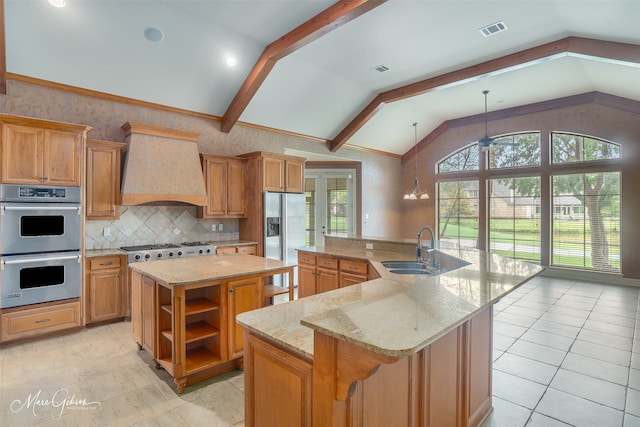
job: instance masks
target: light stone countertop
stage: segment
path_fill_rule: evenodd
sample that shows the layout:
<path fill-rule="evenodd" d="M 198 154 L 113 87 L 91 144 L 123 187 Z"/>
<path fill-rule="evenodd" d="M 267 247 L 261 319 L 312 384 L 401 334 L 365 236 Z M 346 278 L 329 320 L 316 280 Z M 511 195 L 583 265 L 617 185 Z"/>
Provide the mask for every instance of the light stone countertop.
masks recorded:
<path fill-rule="evenodd" d="M 361 260 L 368 260 L 382 278 L 238 315 L 237 321 L 253 332 L 272 340 L 296 353 L 309 359 L 313 359 L 313 330 L 319 331 L 384 355 L 401 357 L 415 353 L 474 316 L 543 270 L 540 266 L 469 248 L 444 248 L 438 249 L 445 259 L 450 256 L 466 261 L 467 265 L 436 276 L 422 275 L 399 275 L 388 272 L 380 262 L 392 260 L 415 260 L 415 256 L 407 253 L 346 248 L 303 248 L 302 250 L 331 255 Z"/>
<path fill-rule="evenodd" d="M 127 255 L 126 251 L 121 250 L 117 248 L 111 248 L 107 249 L 94 249 L 85 251 L 85 258 L 91 258 L 104 256 Z"/>
<path fill-rule="evenodd" d="M 129 268 L 150 277 L 163 284 L 176 286 L 211 281 L 230 279 L 253 274 L 275 272 L 280 271 L 284 268 L 295 267 L 296 264 L 291 264 L 281 261 L 251 255 L 237 254 L 227 254 L 223 255 L 212 255 L 143 262 L 129 264 Z"/>

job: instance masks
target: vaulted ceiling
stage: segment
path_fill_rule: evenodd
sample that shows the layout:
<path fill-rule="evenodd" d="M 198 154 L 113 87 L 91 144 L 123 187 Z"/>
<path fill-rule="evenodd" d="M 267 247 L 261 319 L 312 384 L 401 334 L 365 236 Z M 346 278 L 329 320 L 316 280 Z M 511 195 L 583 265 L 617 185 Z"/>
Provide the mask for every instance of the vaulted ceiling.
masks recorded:
<path fill-rule="evenodd" d="M 9 78 L 24 76 L 203 114 L 219 121 L 222 131 L 232 133 L 235 125 L 248 123 L 327 142 L 327 150 L 336 151 L 345 144 L 397 155 L 405 154 L 414 144 L 413 122 L 417 122 L 420 140 L 446 121 L 484 112 L 483 90 L 489 90 L 489 112 L 594 91 L 640 101 L 640 2 L 636 0 L 492 0 L 360 0 L 356 1 L 294 0 L 66 0 L 65 8 L 54 8 L 45 0 L 4 0 L 6 36 L 6 68 Z M 485 37 L 479 29 L 502 21 L 506 30 Z M 144 35 L 150 27 L 161 31 L 161 41 L 151 41 Z M 224 62 L 232 55 L 238 63 L 230 67 Z"/>

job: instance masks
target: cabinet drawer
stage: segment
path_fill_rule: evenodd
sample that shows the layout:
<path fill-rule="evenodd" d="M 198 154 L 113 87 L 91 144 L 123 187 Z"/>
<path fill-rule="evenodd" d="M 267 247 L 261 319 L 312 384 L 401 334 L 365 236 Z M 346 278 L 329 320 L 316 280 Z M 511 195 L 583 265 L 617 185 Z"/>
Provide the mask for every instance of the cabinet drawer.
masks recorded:
<path fill-rule="evenodd" d="M 111 257 L 98 257 L 89 259 L 89 270 L 112 269 L 119 269 L 121 265 L 122 260 L 120 256 L 115 256 Z"/>
<path fill-rule="evenodd" d="M 237 248 L 234 246 L 225 246 L 221 247 L 218 247 L 216 250 L 216 254 L 234 254 L 237 252 Z"/>
<path fill-rule="evenodd" d="M 256 246 L 254 245 L 247 245 L 245 246 L 238 246 L 238 253 L 248 255 L 255 255 L 257 251 L 256 250 Z"/>
<path fill-rule="evenodd" d="M 338 269 L 338 259 L 327 257 L 322 256 L 318 256 L 317 259 L 317 266 L 320 267 L 330 269 Z"/>
<path fill-rule="evenodd" d="M 38 334 L 60 330 L 73 327 L 80 326 L 80 302 L 73 302 L 57 305 L 30 309 L 26 309 L 3 314 L 2 317 L 2 341 L 3 341 L 38 335 Z"/>
<path fill-rule="evenodd" d="M 316 264 L 316 256 L 312 254 L 303 252 L 299 252 L 298 255 L 298 260 L 299 264 L 303 264 L 314 265 Z"/>
<path fill-rule="evenodd" d="M 358 261 L 346 260 L 340 260 L 340 270 L 342 271 L 366 275 L 367 273 L 367 263 Z"/>

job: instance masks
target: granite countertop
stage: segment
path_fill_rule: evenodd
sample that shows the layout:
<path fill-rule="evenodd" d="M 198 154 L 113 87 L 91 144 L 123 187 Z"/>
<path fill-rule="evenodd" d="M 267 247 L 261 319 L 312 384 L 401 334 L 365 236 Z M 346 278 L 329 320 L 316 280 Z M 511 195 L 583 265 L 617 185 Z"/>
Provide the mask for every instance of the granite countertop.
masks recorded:
<path fill-rule="evenodd" d="M 306 358 L 313 359 L 313 330 L 319 331 L 384 355 L 401 357 L 415 353 L 491 305 L 542 270 L 540 266 L 469 248 L 452 247 L 438 249 L 441 254 L 461 260 L 469 264 L 436 276 L 422 275 L 399 275 L 388 272 L 380 262 L 391 260 L 415 260 L 415 256 L 408 253 L 344 248 L 303 248 L 321 254 L 368 260 L 382 278 L 238 315 L 236 320 L 249 330 L 272 340 Z"/>
<path fill-rule="evenodd" d="M 221 280 L 244 276 L 251 274 L 275 272 L 284 268 L 293 267 L 297 264 L 291 264 L 281 261 L 251 255 L 235 254 L 226 254 L 224 255 L 213 255 L 182 258 L 166 260 L 160 260 L 128 264 L 129 268 L 152 278 L 157 281 L 167 285 L 183 285 L 216 280 Z"/>

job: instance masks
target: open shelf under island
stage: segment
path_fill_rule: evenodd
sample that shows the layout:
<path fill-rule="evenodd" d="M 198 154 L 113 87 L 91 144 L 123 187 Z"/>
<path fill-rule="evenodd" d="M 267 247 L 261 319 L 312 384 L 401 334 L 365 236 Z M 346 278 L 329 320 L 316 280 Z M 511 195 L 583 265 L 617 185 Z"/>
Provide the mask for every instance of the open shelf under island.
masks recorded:
<path fill-rule="evenodd" d="M 294 301 L 241 314 L 236 318 L 245 329 L 245 426 L 443 426 L 480 426 L 492 409 L 491 399 L 493 304 L 541 271 L 543 267 L 476 250 L 458 247 L 440 248 L 433 254 L 437 262 L 448 265 L 431 275 L 392 274 L 382 265 L 383 261 L 415 261 L 416 243 L 359 238 L 338 238 L 327 236 L 324 247 L 302 249 L 305 254 L 315 253 L 319 256 L 366 262 L 377 271 L 380 278 L 307 297 Z"/>
<path fill-rule="evenodd" d="M 286 294 L 293 300 L 293 273 L 295 265 L 251 255 L 234 254 L 184 258 L 131 264 L 132 324 L 134 338 L 140 347 L 152 354 L 158 368 L 163 368 L 173 376 L 179 393 L 183 392 L 185 386 L 242 366 L 243 344 L 243 329 L 234 319 L 240 313 L 269 305 L 275 295 Z M 289 286 L 283 287 L 265 283 L 270 276 L 288 274 Z"/>

